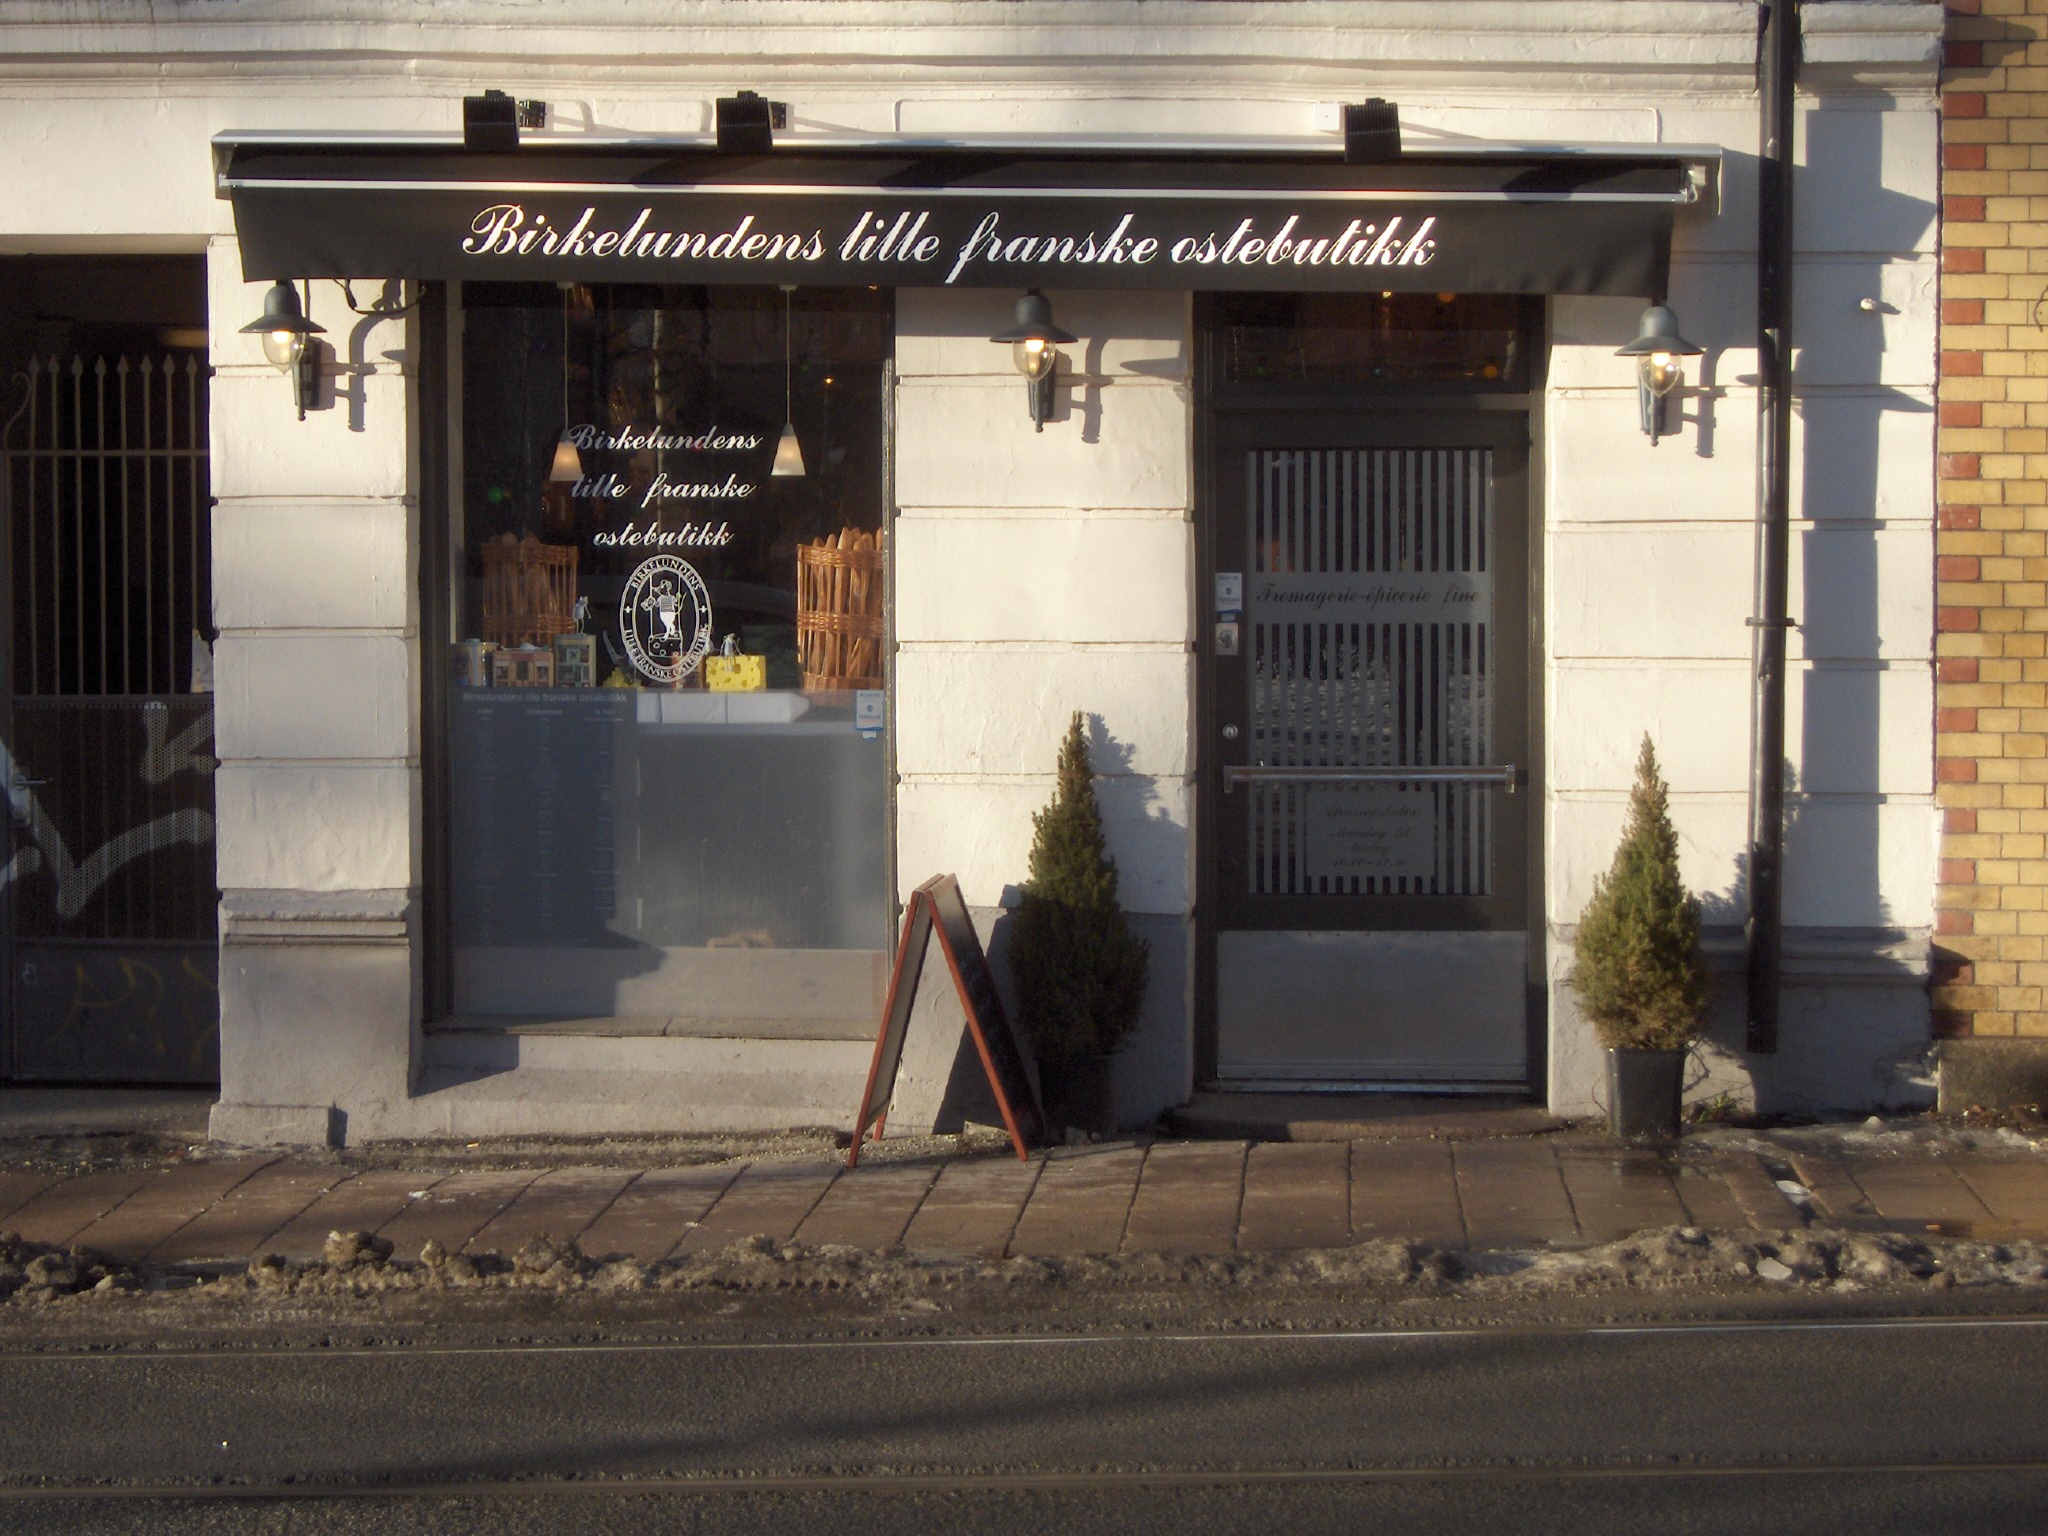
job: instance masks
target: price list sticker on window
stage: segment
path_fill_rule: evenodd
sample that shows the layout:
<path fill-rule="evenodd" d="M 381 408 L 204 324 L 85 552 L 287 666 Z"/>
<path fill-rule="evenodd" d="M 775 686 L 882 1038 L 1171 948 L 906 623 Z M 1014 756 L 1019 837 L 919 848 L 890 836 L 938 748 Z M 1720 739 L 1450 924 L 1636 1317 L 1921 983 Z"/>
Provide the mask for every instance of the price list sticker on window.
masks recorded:
<path fill-rule="evenodd" d="M 854 721 L 857 730 L 863 739 L 878 739 L 884 731 L 886 695 L 884 690 L 874 689 L 863 689 L 856 692 Z"/>

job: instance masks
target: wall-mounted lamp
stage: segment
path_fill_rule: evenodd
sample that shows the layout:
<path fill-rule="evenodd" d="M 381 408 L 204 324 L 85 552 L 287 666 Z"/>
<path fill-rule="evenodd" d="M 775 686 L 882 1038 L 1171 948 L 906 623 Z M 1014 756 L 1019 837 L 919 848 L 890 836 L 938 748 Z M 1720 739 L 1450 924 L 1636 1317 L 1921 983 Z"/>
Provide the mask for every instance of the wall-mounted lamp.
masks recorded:
<path fill-rule="evenodd" d="M 304 421 L 307 408 L 315 402 L 321 344 L 312 338 L 323 333 L 325 328 L 306 317 L 299 295 L 288 281 L 280 279 L 267 292 L 262 316 L 239 329 L 242 334 L 260 334 L 266 359 L 294 382 L 299 421 Z"/>
<path fill-rule="evenodd" d="M 1678 358 L 1702 354 L 1704 348 L 1685 339 L 1680 333 L 1674 311 L 1660 303 L 1643 311 L 1637 338 L 1616 352 L 1617 356 L 1636 357 L 1641 427 L 1654 444 L 1662 433 L 1663 399 L 1674 389 L 1683 373 Z"/>
<path fill-rule="evenodd" d="M 1058 361 L 1057 344 L 1075 344 L 1078 338 L 1053 324 L 1051 304 L 1043 295 L 1033 289 L 1016 302 L 1013 326 L 989 338 L 992 343 L 1012 345 L 1014 366 L 1026 377 L 1029 411 L 1038 432 L 1052 412 Z"/>

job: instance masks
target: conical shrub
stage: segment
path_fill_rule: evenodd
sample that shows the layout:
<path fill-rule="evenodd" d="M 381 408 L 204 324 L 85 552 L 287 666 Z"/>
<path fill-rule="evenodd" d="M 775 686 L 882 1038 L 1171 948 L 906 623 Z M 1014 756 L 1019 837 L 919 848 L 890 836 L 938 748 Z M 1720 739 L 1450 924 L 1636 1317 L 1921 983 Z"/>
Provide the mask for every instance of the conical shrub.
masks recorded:
<path fill-rule="evenodd" d="M 1600 878 L 1580 922 L 1575 943 L 1576 967 L 1572 981 L 1603 1045 L 1611 1049 L 1670 1049 L 1682 1047 L 1699 1029 L 1709 982 L 1700 942 L 1700 905 L 1680 881 L 1676 834 L 1668 814 L 1668 790 L 1659 773 L 1653 746 L 1646 734 L 1639 755 L 1626 826 L 1610 870 Z"/>
<path fill-rule="evenodd" d="M 1021 1022 L 1041 1058 L 1058 1061 L 1111 1053 L 1135 1024 L 1146 987 L 1148 946 L 1136 936 L 1118 902 L 1118 872 L 1106 849 L 1081 713 L 1074 714 L 1058 757 L 1056 791 L 1045 810 L 1034 815 L 1034 835 L 1021 902 L 1013 918 L 1008 953 Z"/>

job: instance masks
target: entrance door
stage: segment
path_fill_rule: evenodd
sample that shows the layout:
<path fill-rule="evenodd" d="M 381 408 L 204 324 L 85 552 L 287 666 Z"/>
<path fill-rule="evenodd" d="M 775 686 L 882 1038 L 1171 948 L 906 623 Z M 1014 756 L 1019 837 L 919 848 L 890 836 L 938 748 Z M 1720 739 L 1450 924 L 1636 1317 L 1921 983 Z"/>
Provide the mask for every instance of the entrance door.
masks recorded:
<path fill-rule="evenodd" d="M 0 996 L 0 1078 L 207 1085 L 218 1079 L 217 907 L 213 828 L 213 712 L 203 631 L 211 626 L 206 366 L 196 349 L 166 353 L 119 329 L 90 351 L 31 358 L 18 378 L 21 396 L 0 437 L 0 534 L 9 557 L 0 603 L 5 681 L 0 686 L 0 762 L 9 813 L 5 864 L 0 864 L 0 952 L 7 964 Z"/>
<path fill-rule="evenodd" d="M 1527 474 L 1528 417 L 1520 411 L 1474 409 L 1445 415 L 1378 409 L 1337 415 L 1240 413 L 1216 419 L 1206 685 L 1204 901 L 1213 923 L 1216 1079 L 1223 1084 L 1518 1085 L 1529 1081 L 1527 889 L 1529 816 Z"/>

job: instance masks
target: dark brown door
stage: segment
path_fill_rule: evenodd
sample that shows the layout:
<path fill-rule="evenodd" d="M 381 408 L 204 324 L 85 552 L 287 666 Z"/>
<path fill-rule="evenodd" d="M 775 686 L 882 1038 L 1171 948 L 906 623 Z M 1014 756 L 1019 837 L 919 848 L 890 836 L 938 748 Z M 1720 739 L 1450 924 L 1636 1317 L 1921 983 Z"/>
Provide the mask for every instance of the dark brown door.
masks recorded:
<path fill-rule="evenodd" d="M 1511 410 L 1423 412 L 1383 409 L 1324 413 L 1249 411 L 1215 417 L 1204 674 L 1206 690 L 1204 907 L 1213 924 L 1215 1079 L 1227 1083 L 1518 1085 L 1528 1081 L 1528 559 L 1528 416 Z"/>

